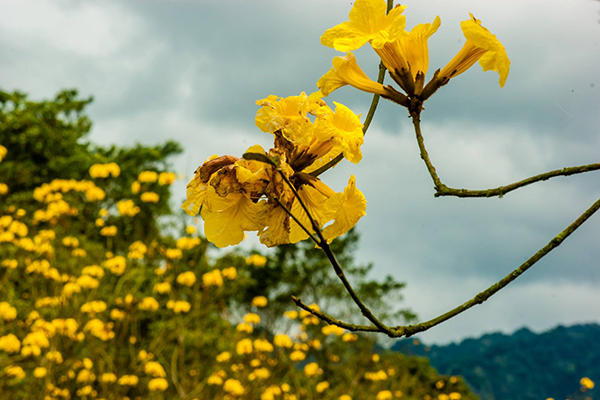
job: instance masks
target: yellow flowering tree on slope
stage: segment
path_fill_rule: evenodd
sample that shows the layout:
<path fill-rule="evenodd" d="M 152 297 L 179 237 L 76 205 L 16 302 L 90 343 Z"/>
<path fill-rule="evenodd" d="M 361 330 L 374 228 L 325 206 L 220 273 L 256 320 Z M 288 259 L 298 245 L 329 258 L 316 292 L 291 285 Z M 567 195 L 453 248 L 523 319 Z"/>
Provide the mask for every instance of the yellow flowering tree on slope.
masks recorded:
<path fill-rule="evenodd" d="M 327 256 L 337 276 L 369 325 L 357 325 L 312 308 L 297 297 L 292 297 L 297 306 L 330 324 L 353 331 L 379 332 L 393 338 L 406 337 L 431 328 L 483 302 L 510 283 L 561 243 L 600 208 L 600 199 L 546 245 L 504 278 L 461 305 L 433 319 L 413 325 L 386 325 L 366 304 L 347 279 L 330 246 L 331 241 L 351 229 L 366 213 L 366 199 L 358 189 L 352 174 L 343 193 L 336 193 L 321 181 L 319 176 L 344 158 L 356 164 L 361 160 L 360 147 L 381 96 L 406 109 L 413 123 L 420 154 L 434 183 L 435 196 L 480 197 L 502 196 L 521 187 L 558 176 L 566 176 L 600 169 L 600 163 L 560 169 L 538 175 L 498 188 L 482 190 L 454 189 L 442 182 L 426 150 L 420 122 L 424 104 L 439 90 L 478 62 L 484 71 L 497 71 L 501 88 L 506 84 L 510 68 L 510 61 L 502 43 L 473 15 L 460 23 L 466 42 L 447 65 L 434 71 L 428 82 L 429 59 L 428 40 L 440 29 L 441 21 L 438 16 L 430 23 L 419 24 L 410 30 L 406 30 L 405 6 L 394 5 L 392 0 L 357 0 L 350 11 L 349 19 L 325 31 L 321 38 L 321 43 L 347 55 L 333 58 L 333 68 L 317 81 L 318 92 L 283 98 L 271 96 L 257 102 L 260 108 L 256 116 L 256 126 L 274 136 L 274 147 L 267 151 L 258 146 L 251 146 L 241 158 L 230 156 L 212 156 L 196 170 L 193 180 L 188 185 L 187 200 L 182 207 L 191 215 L 200 214 L 204 220 L 206 238 L 220 247 L 238 244 L 244 237 L 244 232 L 256 231 L 262 243 L 270 247 L 310 238 Z M 322 100 L 332 92 L 347 85 L 374 95 L 371 107 L 363 125 L 355 113 L 337 102 L 335 112 Z M 381 59 L 378 81 L 371 80 L 359 66 L 352 51 L 368 44 Z M 386 69 L 399 90 L 391 85 L 383 86 Z"/>
<path fill-rule="evenodd" d="M 232 251 L 215 258 L 208 254 L 209 243 L 199 235 L 192 217 L 172 215 L 167 202 L 175 175 L 168 168 L 167 157 L 179 148 L 173 143 L 155 147 L 103 148 L 84 142 L 89 123 L 83 113 L 86 102 L 78 101 L 75 92 L 63 92 L 54 101 L 30 102 L 21 94 L 0 91 L 0 324 L 0 398 L 57 400 L 68 399 L 316 399 L 388 398 L 392 396 L 476 399 L 459 377 L 439 376 L 425 360 L 375 349 L 375 339 L 323 323 L 308 312 L 290 308 L 290 294 L 309 296 L 317 302 L 336 308 L 347 317 L 348 304 L 324 255 L 307 243 L 280 245 L 273 254 Z M 357 291 L 389 318 L 411 320 L 410 311 L 393 312 L 385 299 L 398 297 L 403 285 L 389 278 L 381 282 L 367 279 L 370 266 L 354 266 L 351 249 L 356 243 L 357 235 L 351 231 L 331 244 L 357 283 Z M 24 176 L 36 176 L 36 184 L 21 181 L 14 169 Z M 44 145 L 31 147 L 38 140 Z"/>

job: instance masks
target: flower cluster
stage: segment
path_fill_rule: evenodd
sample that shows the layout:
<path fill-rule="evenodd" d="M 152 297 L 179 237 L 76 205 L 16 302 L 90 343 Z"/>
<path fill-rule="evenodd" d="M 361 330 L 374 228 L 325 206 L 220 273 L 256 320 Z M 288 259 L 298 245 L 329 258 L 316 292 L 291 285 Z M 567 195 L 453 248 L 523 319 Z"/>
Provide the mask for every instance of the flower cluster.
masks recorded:
<path fill-rule="evenodd" d="M 270 96 L 257 102 L 261 107 L 256 116 L 256 124 L 262 131 L 271 133 L 274 137 L 274 146 L 268 152 L 258 145 L 249 148 L 244 159 L 231 156 L 211 157 L 197 169 L 193 179 L 188 185 L 187 200 L 182 207 L 191 215 L 201 214 L 205 221 L 205 234 L 208 240 L 220 247 L 237 244 L 244 240 L 244 231 L 257 231 L 261 242 L 269 247 L 304 240 L 312 233 L 329 223 L 323 231 L 324 237 L 329 241 L 343 234 L 353 227 L 365 213 L 366 201 L 363 195 L 355 186 L 355 179 L 352 175 L 343 193 L 336 193 L 318 178 L 318 169 L 341 153 L 351 162 L 358 163 L 362 158 L 360 147 L 363 142 L 362 125 L 358 117 L 348 108 L 337 102 L 335 112 L 321 100 L 303 94 L 284 98 Z M 264 157 L 272 163 L 260 161 L 255 157 Z"/>
<path fill-rule="evenodd" d="M 321 43 L 338 51 L 348 52 L 346 56 L 333 58 L 333 68 L 318 81 L 317 85 L 324 97 L 343 85 L 350 85 L 360 90 L 381 95 L 408 106 L 404 97 L 390 86 L 385 87 L 381 84 L 370 79 L 358 65 L 351 51 L 359 48 L 368 43 L 378 55 L 394 80 L 410 97 L 416 96 L 425 101 L 433 92 L 453 78 L 463 73 L 478 61 L 485 71 L 498 71 L 500 87 L 504 86 L 509 72 L 510 62 L 503 46 L 494 35 L 481 25 L 481 21 L 470 15 L 470 19 L 462 22 L 461 26 L 466 42 L 461 50 L 443 69 L 436 71 L 433 79 L 426 85 L 424 80 L 429 66 L 428 40 L 438 29 L 441 23 L 440 18 L 436 17 L 432 23 L 418 24 L 410 32 L 405 30 L 406 20 L 403 12 L 407 7 L 398 5 L 386 14 L 386 2 L 382 0 L 357 0 L 350 13 L 349 20 L 329 29 L 321 36 Z"/>

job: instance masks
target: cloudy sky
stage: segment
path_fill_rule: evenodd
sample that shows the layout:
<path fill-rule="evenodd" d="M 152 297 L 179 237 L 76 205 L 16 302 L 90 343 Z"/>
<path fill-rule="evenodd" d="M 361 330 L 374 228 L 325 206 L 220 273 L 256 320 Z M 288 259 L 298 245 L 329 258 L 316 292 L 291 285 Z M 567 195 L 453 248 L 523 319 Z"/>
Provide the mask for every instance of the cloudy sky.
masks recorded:
<path fill-rule="evenodd" d="M 352 1 L 85 1 L 18 1 L 3 1 L 0 7 L 0 86 L 5 90 L 22 90 L 35 99 L 51 97 L 62 88 L 78 88 L 83 96 L 93 95 L 95 100 L 88 112 L 95 124 L 90 139 L 98 144 L 156 144 L 171 138 L 182 143 L 186 152 L 173 163 L 178 172 L 189 174 L 207 157 L 215 153 L 238 155 L 254 143 L 270 146 L 271 137 L 254 127 L 255 100 L 271 94 L 286 96 L 315 91 L 315 81 L 330 68 L 332 58 L 340 54 L 319 44 L 319 36 L 327 29 L 347 19 Z M 442 26 L 430 40 L 430 70 L 444 66 L 465 43 L 458 24 L 471 12 L 502 41 L 513 64 L 506 86 L 500 90 L 497 74 L 474 67 L 438 92 L 427 104 L 422 120 L 427 147 L 443 181 L 450 186 L 475 189 L 498 187 L 551 169 L 600 162 L 600 2 L 589 0 L 419 1 L 407 1 L 407 27 L 441 17 Z M 352 173 L 368 201 L 367 215 L 357 225 L 362 235 L 359 260 L 375 263 L 375 277 L 390 274 L 408 283 L 404 303 L 426 320 L 456 306 L 509 273 L 574 220 L 600 196 L 600 172 L 550 180 L 494 199 L 433 198 L 433 186 L 421 160 L 406 111 L 383 101 L 365 140 L 361 164 L 344 163 L 322 177 L 328 184 L 340 191 Z M 521 278 L 487 302 L 420 336 L 424 341 L 444 343 L 493 331 L 511 332 L 523 326 L 539 331 L 561 324 L 600 321 L 600 215 L 596 216 Z M 366 114 L 371 96 L 344 87 L 328 98 L 345 104 L 358 113 Z M 375 79 L 378 61 L 369 48 L 355 52 L 362 68 Z M 183 198 L 184 181 L 175 187 Z"/>

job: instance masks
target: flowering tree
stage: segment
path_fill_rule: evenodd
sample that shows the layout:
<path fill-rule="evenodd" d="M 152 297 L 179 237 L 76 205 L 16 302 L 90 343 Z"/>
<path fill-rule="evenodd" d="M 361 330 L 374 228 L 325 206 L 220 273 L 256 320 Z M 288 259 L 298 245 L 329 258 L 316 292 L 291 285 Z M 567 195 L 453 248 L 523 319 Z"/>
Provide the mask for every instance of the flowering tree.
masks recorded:
<path fill-rule="evenodd" d="M 344 158 L 356 164 L 361 160 L 360 147 L 381 96 L 406 109 L 412 121 L 421 156 L 434 183 L 435 196 L 484 197 L 502 196 L 521 187 L 558 176 L 566 176 L 600 169 L 600 163 L 567 168 L 548 172 L 497 188 L 477 190 L 451 188 L 442 182 L 427 152 L 421 126 L 421 117 L 424 103 L 440 89 L 478 62 L 485 71 L 497 71 L 501 88 L 509 75 L 510 61 L 501 42 L 472 15 L 460 24 L 466 40 L 464 46 L 446 66 L 436 70 L 427 82 L 426 75 L 429 67 L 428 40 L 440 26 L 439 16 L 431 23 L 416 25 L 409 33 L 406 29 L 405 6 L 393 6 L 393 1 L 373 0 L 356 0 L 348 20 L 326 31 L 321 37 L 322 44 L 348 54 L 333 59 L 333 68 L 317 81 L 318 92 L 283 98 L 273 96 L 257 101 L 260 108 L 256 116 L 256 126 L 274 136 L 274 147 L 266 151 L 258 145 L 250 147 L 241 158 L 230 156 L 213 156 L 197 169 L 194 178 L 188 185 L 187 200 L 183 206 L 189 214 L 204 217 L 206 238 L 220 247 L 239 244 L 247 231 L 257 231 L 261 242 L 270 247 L 310 239 L 324 252 L 349 295 L 371 324 L 367 325 L 350 324 L 309 306 L 296 297 L 292 298 L 298 306 L 326 322 L 353 331 L 381 332 L 391 337 L 407 337 L 431 328 L 484 301 L 510 283 L 561 243 L 600 208 L 600 199 L 570 225 L 510 274 L 463 304 L 433 319 L 413 325 L 387 326 L 369 309 L 350 284 L 330 247 L 331 241 L 350 230 L 366 212 L 366 201 L 351 175 L 343 193 L 336 193 L 321 181 L 320 176 Z M 335 111 L 322 100 L 332 92 L 346 84 L 375 96 L 363 125 L 356 114 L 342 104 L 335 103 Z M 368 43 L 381 59 L 378 81 L 372 80 L 360 69 L 352 52 Z M 382 85 L 386 70 L 400 89 Z"/>

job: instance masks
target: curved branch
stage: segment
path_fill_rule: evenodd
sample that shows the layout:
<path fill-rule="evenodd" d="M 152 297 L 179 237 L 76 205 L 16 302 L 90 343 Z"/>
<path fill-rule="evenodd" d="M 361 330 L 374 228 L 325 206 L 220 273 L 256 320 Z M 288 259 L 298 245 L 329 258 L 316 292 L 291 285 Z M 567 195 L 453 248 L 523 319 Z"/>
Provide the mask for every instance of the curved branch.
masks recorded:
<path fill-rule="evenodd" d="M 304 303 L 300 299 L 293 295 L 292 297 L 293 302 L 299 307 L 331 325 L 335 325 L 342 328 L 346 329 L 350 331 L 380 332 L 379 328 L 372 326 L 358 325 L 347 323 L 343 321 L 336 319 L 325 313 L 312 308 Z"/>
<path fill-rule="evenodd" d="M 434 197 L 448 196 L 463 197 L 493 197 L 497 196 L 501 197 L 510 192 L 520 188 L 540 181 L 544 181 L 554 177 L 562 176 L 566 176 L 598 170 L 600 170 L 600 163 L 596 163 L 554 170 L 530 177 L 511 184 L 490 189 L 480 190 L 458 189 L 449 187 L 444 184 L 439 177 L 430 159 L 424 143 L 424 139 L 421 132 L 420 123 L 420 117 L 418 112 L 412 112 L 411 115 L 415 131 L 417 141 L 420 151 L 420 155 L 424 162 L 433 181 L 435 190 Z"/>
<path fill-rule="evenodd" d="M 558 246 L 596 212 L 600 209 L 600 198 L 576 220 L 570 225 L 550 241 L 550 242 L 504 278 L 478 294 L 472 299 L 449 311 L 433 319 L 415 325 L 401 326 L 392 328 L 393 337 L 400 337 L 404 336 L 408 337 L 417 333 L 425 331 L 447 320 L 452 318 L 474 306 L 482 303 L 516 279 L 547 254 Z"/>

